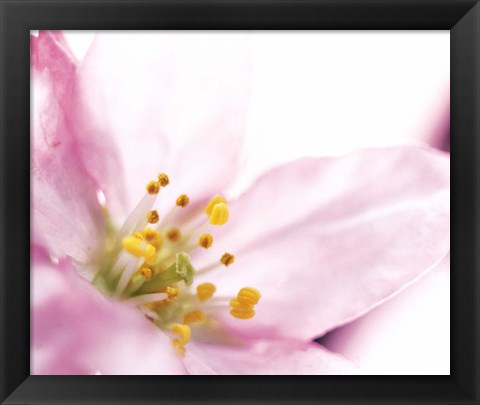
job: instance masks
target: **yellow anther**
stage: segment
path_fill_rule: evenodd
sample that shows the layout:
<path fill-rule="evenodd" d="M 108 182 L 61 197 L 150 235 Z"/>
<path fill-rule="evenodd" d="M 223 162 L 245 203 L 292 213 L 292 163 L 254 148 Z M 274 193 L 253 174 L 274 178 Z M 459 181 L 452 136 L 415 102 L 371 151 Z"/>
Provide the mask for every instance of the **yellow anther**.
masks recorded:
<path fill-rule="evenodd" d="M 200 237 L 198 242 L 199 246 L 203 247 L 203 248 L 207 249 L 211 247 L 213 243 L 213 238 L 211 234 L 202 234 Z"/>
<path fill-rule="evenodd" d="M 230 314 L 235 317 L 239 319 L 248 319 L 252 318 L 255 314 L 254 307 L 253 305 L 246 305 L 242 303 L 236 298 L 235 298 L 230 301 L 230 304 L 231 308 Z"/>
<path fill-rule="evenodd" d="M 238 301 L 244 305 L 252 305 L 252 306 L 257 304 L 261 297 L 261 295 L 259 291 L 253 288 L 249 287 L 246 287 L 241 289 L 237 295 L 237 297 Z"/>
<path fill-rule="evenodd" d="M 151 269 L 147 267 L 142 267 L 140 271 L 140 274 L 146 278 L 148 280 L 150 280 L 152 278 L 152 274 L 153 274 Z"/>
<path fill-rule="evenodd" d="M 158 182 L 161 187 L 166 187 L 169 183 L 169 176 L 164 173 L 160 173 L 158 176 Z"/>
<path fill-rule="evenodd" d="M 216 288 L 214 284 L 210 283 L 205 283 L 198 285 L 196 291 L 198 299 L 202 302 L 203 302 L 211 298 L 214 294 L 216 290 Z"/>
<path fill-rule="evenodd" d="M 172 346 L 173 348 L 180 357 L 184 357 L 186 351 L 185 347 L 176 340 L 172 340 Z"/>
<path fill-rule="evenodd" d="M 252 318 L 255 314 L 254 307 L 257 304 L 261 297 L 261 295 L 258 290 L 250 287 L 246 287 L 241 289 L 237 295 L 237 298 L 232 299 L 230 302 L 231 309 L 230 314 L 235 317 L 239 319 L 248 319 Z"/>
<path fill-rule="evenodd" d="M 196 310 L 188 313 L 184 315 L 183 323 L 189 325 L 187 324 L 203 322 L 206 318 L 206 316 L 204 312 L 200 310 Z"/>
<path fill-rule="evenodd" d="M 163 300 L 152 302 L 145 305 L 150 309 L 154 310 L 167 307 L 170 304 L 177 299 L 178 293 L 178 289 L 176 288 L 171 287 L 167 287 L 159 290 L 158 292 L 163 293 L 165 293 L 169 296 Z"/>
<path fill-rule="evenodd" d="M 154 246 L 148 243 L 144 251 L 145 262 L 147 265 L 151 265 L 155 264 L 156 258 L 156 250 Z"/>
<path fill-rule="evenodd" d="M 144 237 L 146 241 L 152 245 L 157 249 L 161 249 L 160 248 L 163 242 L 163 238 L 160 232 L 148 227 L 143 230 L 142 235 Z"/>
<path fill-rule="evenodd" d="M 241 303 L 237 298 L 234 298 L 230 300 L 230 305 L 231 307 L 236 309 L 241 308 L 250 307 L 248 308 L 253 308 L 253 305 L 246 305 Z"/>
<path fill-rule="evenodd" d="M 212 213 L 214 206 L 219 203 L 223 203 L 226 204 L 227 202 L 223 197 L 219 196 L 214 196 L 207 205 L 205 209 L 205 213 L 210 217 Z"/>
<path fill-rule="evenodd" d="M 186 351 L 184 345 L 188 343 L 191 337 L 191 331 L 189 326 L 185 324 L 174 324 L 171 328 L 172 332 L 179 336 L 179 339 L 172 339 L 172 346 L 179 355 L 183 357 Z"/>
<path fill-rule="evenodd" d="M 176 298 L 178 295 L 178 288 L 170 287 L 166 287 L 165 291 L 168 295 L 168 299 L 172 300 Z"/>
<path fill-rule="evenodd" d="M 141 240 L 145 239 L 143 238 L 145 237 L 141 234 L 143 233 L 138 232 L 134 232 L 133 236 L 138 239 Z"/>
<path fill-rule="evenodd" d="M 158 194 L 158 193 L 160 189 L 160 183 L 157 181 L 151 181 L 147 184 L 146 189 L 149 194 Z"/>
<path fill-rule="evenodd" d="M 177 242 L 181 237 L 181 231 L 177 228 L 172 228 L 168 230 L 167 229 L 166 235 L 168 239 L 172 242 Z"/>
<path fill-rule="evenodd" d="M 234 318 L 246 320 L 244 319 L 250 319 L 254 317 L 255 313 L 256 312 L 252 309 L 232 309 L 231 308 L 230 313 Z"/>
<path fill-rule="evenodd" d="M 122 245 L 125 250 L 129 253 L 137 257 L 144 257 L 146 264 L 150 265 L 154 263 L 156 258 L 156 250 L 154 246 L 148 243 L 144 248 L 142 245 L 142 240 L 141 240 L 134 236 L 127 236 L 122 241 Z"/>
<path fill-rule="evenodd" d="M 213 206 L 212 212 L 210 216 L 210 224 L 215 225 L 223 225 L 228 221 L 229 217 L 229 212 L 226 204 L 224 203 L 218 203 Z"/>
<path fill-rule="evenodd" d="M 187 344 L 190 340 L 191 336 L 191 330 L 189 326 L 185 324 L 175 324 L 171 327 L 171 331 L 176 334 L 179 338 L 172 341 L 179 343 L 177 344 L 183 345 Z"/>
<path fill-rule="evenodd" d="M 152 224 L 154 224 L 158 222 L 160 218 L 158 212 L 155 210 L 151 210 L 153 211 L 149 211 L 146 217 L 147 221 Z"/>
<path fill-rule="evenodd" d="M 223 254 L 220 260 L 221 263 L 228 267 L 229 265 L 233 264 L 235 259 L 234 255 L 233 255 L 229 253 L 224 253 L 226 254 Z"/>
<path fill-rule="evenodd" d="M 185 194 L 182 194 L 177 198 L 176 203 L 177 206 L 184 207 L 188 206 L 188 205 L 190 201 L 189 197 Z"/>
<path fill-rule="evenodd" d="M 125 250 L 135 256 L 139 257 L 143 256 L 143 249 L 141 246 L 141 240 L 133 236 L 127 236 L 129 237 L 125 237 L 122 241 L 122 245 Z"/>

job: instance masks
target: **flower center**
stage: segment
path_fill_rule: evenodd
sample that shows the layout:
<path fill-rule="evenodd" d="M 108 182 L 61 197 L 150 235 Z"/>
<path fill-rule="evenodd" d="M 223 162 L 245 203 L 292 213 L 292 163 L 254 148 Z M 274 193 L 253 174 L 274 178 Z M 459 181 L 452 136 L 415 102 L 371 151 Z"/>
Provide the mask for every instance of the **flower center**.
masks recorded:
<path fill-rule="evenodd" d="M 229 213 L 227 201 L 222 196 L 214 196 L 205 207 L 204 213 L 190 215 L 189 219 L 178 224 L 172 223 L 171 217 L 175 217 L 175 210 L 189 209 L 190 199 L 186 194 L 179 195 L 170 213 L 162 220 L 161 215 L 153 207 L 161 188 L 168 186 L 170 180 L 166 174 L 160 173 L 157 178 L 146 185 L 146 194 L 127 218 L 121 228 L 117 229 L 109 222 L 104 252 L 101 256 L 100 265 L 92 282 L 103 294 L 125 301 L 141 310 L 155 325 L 168 333 L 172 338 L 172 346 L 179 355 L 183 355 L 190 338 L 195 335 L 195 327 L 199 325 L 207 325 L 212 316 L 219 311 L 229 311 L 232 316 L 239 319 L 251 319 L 255 314 L 254 308 L 260 298 L 260 294 L 255 288 L 247 287 L 240 289 L 236 297 L 227 297 L 215 296 L 217 288 L 213 283 L 205 282 L 193 289 L 192 284 L 197 275 L 214 273 L 218 268 L 231 266 L 235 260 L 234 254 L 226 252 L 210 265 L 197 270 L 191 262 L 190 253 L 196 249 L 209 249 L 214 243 L 214 228 L 228 223 Z"/>

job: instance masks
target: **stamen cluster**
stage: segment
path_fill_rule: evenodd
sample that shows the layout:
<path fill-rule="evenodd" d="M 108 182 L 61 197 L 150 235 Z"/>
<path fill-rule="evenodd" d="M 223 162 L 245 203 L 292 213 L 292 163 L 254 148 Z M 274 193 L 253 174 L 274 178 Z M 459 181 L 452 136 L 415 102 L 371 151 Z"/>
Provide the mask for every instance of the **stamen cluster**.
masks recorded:
<path fill-rule="evenodd" d="M 118 231 L 112 225 L 106 248 L 107 254 L 103 255 L 98 272 L 93 282 L 102 292 L 123 300 L 140 309 L 155 325 L 171 334 L 173 347 L 180 356 L 186 352 L 185 346 L 192 336 L 192 327 L 201 324 L 208 326 L 209 320 L 216 312 L 230 308 L 230 314 L 237 319 L 251 319 L 255 313 L 254 308 L 260 298 L 260 293 L 256 289 L 249 287 L 242 288 L 235 297 L 214 297 L 217 289 L 213 283 L 205 282 L 197 285 L 195 292 L 190 290 L 196 275 L 207 274 L 223 266 L 230 267 L 236 259 L 233 254 L 226 252 L 215 262 L 201 269 L 195 269 L 188 253 L 198 248 L 209 249 L 214 243 L 212 232 L 213 227 L 225 225 L 229 219 L 228 203 L 222 196 L 214 196 L 204 208 L 205 218 L 197 214 L 187 222 L 175 223 L 170 219 L 175 216 L 174 209 L 189 209 L 190 199 L 187 194 L 181 194 L 176 200 L 171 212 L 163 220 L 157 210 L 152 209 L 156 198 L 162 188 L 169 185 L 171 179 L 162 172 L 156 180 L 150 181 L 146 186 L 146 194 Z"/>

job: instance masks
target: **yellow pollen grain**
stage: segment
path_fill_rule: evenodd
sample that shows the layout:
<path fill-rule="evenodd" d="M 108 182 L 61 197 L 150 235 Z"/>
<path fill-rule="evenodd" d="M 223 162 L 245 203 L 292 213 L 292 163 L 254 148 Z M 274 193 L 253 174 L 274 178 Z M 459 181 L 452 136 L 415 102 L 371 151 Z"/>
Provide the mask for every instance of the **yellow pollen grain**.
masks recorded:
<path fill-rule="evenodd" d="M 156 250 L 154 246 L 148 243 L 144 250 L 144 256 L 147 257 L 154 256 L 156 254 Z"/>
<path fill-rule="evenodd" d="M 213 243 L 213 238 L 211 234 L 202 234 L 200 237 L 198 242 L 199 246 L 203 247 L 203 248 L 207 249 L 211 247 Z"/>
<path fill-rule="evenodd" d="M 170 183 L 168 175 L 164 173 L 160 173 L 158 176 L 158 182 L 161 187 L 165 187 Z"/>
<path fill-rule="evenodd" d="M 154 224 L 158 222 L 160 218 L 157 211 L 156 210 L 152 210 L 151 212 L 150 210 L 146 217 L 147 221 L 151 224 Z"/>
<path fill-rule="evenodd" d="M 178 344 L 183 345 L 187 344 L 190 340 L 191 336 L 191 330 L 189 326 L 185 324 L 175 324 L 171 327 L 171 331 L 176 334 L 179 338 L 175 340 L 173 340 L 173 342 L 177 342 Z"/>
<path fill-rule="evenodd" d="M 190 201 L 189 197 L 185 194 L 183 194 L 179 196 L 176 201 L 176 205 L 183 208 L 184 207 L 188 206 Z"/>
<path fill-rule="evenodd" d="M 229 253 L 224 253 L 226 254 L 223 254 L 220 260 L 221 263 L 228 267 L 229 265 L 233 264 L 235 259 L 234 255 L 233 255 Z"/>
<path fill-rule="evenodd" d="M 254 305 L 246 304 L 243 303 L 238 300 L 238 298 L 233 298 L 230 302 L 230 306 L 235 309 L 253 309 Z"/>
<path fill-rule="evenodd" d="M 224 198 L 218 195 L 217 195 L 210 200 L 205 209 L 205 213 L 210 217 L 212 213 L 214 206 L 219 203 L 223 203 L 226 204 L 227 202 Z"/>
<path fill-rule="evenodd" d="M 224 203 L 218 203 L 216 204 L 215 204 L 212 210 L 210 217 L 210 221 L 209 221 L 211 225 L 223 225 L 228 221 L 229 217 L 229 212 L 226 204 Z"/>
<path fill-rule="evenodd" d="M 206 301 L 211 298 L 214 294 L 216 290 L 216 289 L 215 285 L 211 283 L 201 283 L 203 284 L 198 285 L 196 291 L 197 296 L 200 301 L 202 302 Z"/>
<path fill-rule="evenodd" d="M 150 244 L 148 244 L 145 249 L 144 252 L 143 256 L 145 257 L 145 262 L 147 265 L 151 265 L 155 264 L 156 258 L 156 250 L 154 246 Z"/>
<path fill-rule="evenodd" d="M 183 323 L 189 325 L 187 324 L 203 322 L 206 318 L 206 316 L 204 312 L 200 310 L 196 310 L 188 313 L 184 315 Z"/>
<path fill-rule="evenodd" d="M 168 298 L 171 299 L 175 299 L 178 295 L 178 288 L 170 287 L 166 287 L 165 291 L 168 295 Z"/>
<path fill-rule="evenodd" d="M 150 280 L 152 278 L 152 274 L 153 274 L 151 269 L 147 267 L 142 267 L 140 271 L 140 274 L 146 278 L 148 280 Z"/>
<path fill-rule="evenodd" d="M 161 290 L 158 292 L 165 293 L 169 296 L 168 297 L 162 300 L 146 304 L 150 309 L 154 310 L 167 307 L 170 304 L 177 299 L 178 293 L 178 289 L 176 288 L 171 287 L 167 287 Z"/>
<path fill-rule="evenodd" d="M 161 249 L 159 248 L 161 247 L 163 242 L 163 238 L 160 232 L 148 227 L 142 231 L 142 235 L 145 239 L 146 241 L 152 245 L 157 249 Z"/>
<path fill-rule="evenodd" d="M 168 239 L 172 242 L 176 242 L 180 239 L 181 235 L 181 230 L 180 232 L 179 228 L 172 228 L 168 230 L 167 229 L 166 235 Z"/>
<path fill-rule="evenodd" d="M 185 324 L 175 324 L 169 329 L 179 337 L 178 339 L 172 339 L 172 346 L 179 356 L 184 357 L 186 350 L 184 346 L 186 344 L 190 341 L 191 335 L 191 330 L 189 326 Z"/>
<path fill-rule="evenodd" d="M 144 250 L 141 245 L 141 240 L 133 236 L 126 236 L 122 241 L 122 245 L 125 250 L 129 253 L 137 257 L 142 257 L 144 254 Z"/>
<path fill-rule="evenodd" d="M 255 314 L 254 307 L 253 305 L 246 305 L 241 302 L 236 298 L 235 298 L 230 301 L 230 303 L 231 309 L 230 314 L 236 318 L 241 319 L 248 319 L 252 318 Z"/>
<path fill-rule="evenodd" d="M 249 287 L 246 287 L 241 289 L 237 295 L 237 297 L 238 301 L 245 305 L 256 305 L 259 301 L 261 297 L 261 295 L 259 291 L 253 288 Z"/>
<path fill-rule="evenodd" d="M 241 309 L 232 309 L 231 311 L 230 309 L 230 314 L 235 318 L 244 320 L 253 318 L 255 315 L 255 311 L 252 309 L 243 310 Z"/>
<path fill-rule="evenodd" d="M 169 304 L 176 300 L 178 297 L 178 292 L 179 292 L 178 288 L 171 287 L 167 287 L 159 291 L 167 294 L 168 296 L 167 298 L 163 300 L 159 303 L 158 307 L 164 306 Z"/>
<path fill-rule="evenodd" d="M 172 346 L 175 351 L 180 357 L 184 357 L 186 352 L 186 351 L 185 347 L 176 340 L 172 340 Z"/>
<path fill-rule="evenodd" d="M 134 237 L 140 240 L 143 240 L 144 238 L 143 234 L 139 232 L 134 232 L 133 237 Z"/>
<path fill-rule="evenodd" d="M 146 247 L 142 247 L 142 241 L 134 236 L 126 236 L 122 241 L 122 245 L 125 250 L 129 253 L 137 257 L 144 257 L 146 264 L 150 265 L 154 263 L 156 259 L 156 251 L 155 247 L 148 243 Z"/>
<path fill-rule="evenodd" d="M 230 314 L 236 318 L 241 319 L 249 319 L 255 316 L 254 306 L 259 302 L 261 296 L 260 292 L 257 289 L 249 287 L 245 287 L 240 290 L 236 297 L 230 301 L 230 305 L 231 309 Z"/>
<path fill-rule="evenodd" d="M 151 181 L 147 184 L 146 188 L 147 192 L 152 195 L 157 194 L 159 193 L 160 187 L 160 183 L 157 181 Z"/>

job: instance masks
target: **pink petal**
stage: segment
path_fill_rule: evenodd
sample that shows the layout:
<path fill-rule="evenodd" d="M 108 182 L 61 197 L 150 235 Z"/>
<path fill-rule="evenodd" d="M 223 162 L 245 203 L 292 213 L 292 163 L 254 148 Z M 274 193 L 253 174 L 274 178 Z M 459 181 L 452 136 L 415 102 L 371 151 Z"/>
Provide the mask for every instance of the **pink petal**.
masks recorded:
<path fill-rule="evenodd" d="M 258 179 L 247 192 L 229 206 L 231 214 L 228 224 L 221 228 L 222 238 L 235 239 L 236 247 L 254 242 L 266 236 L 270 236 L 281 230 L 296 226 L 302 221 L 307 221 L 313 216 L 322 225 L 337 223 L 355 215 L 363 215 L 371 211 L 388 208 L 403 202 L 417 201 L 436 192 L 449 188 L 449 156 L 431 149 L 425 149 L 418 147 L 396 147 L 392 148 L 365 149 L 356 151 L 340 157 L 324 158 L 304 158 L 273 169 Z"/>
<path fill-rule="evenodd" d="M 233 295 L 243 286 L 257 287 L 262 294 L 255 318 L 244 322 L 223 315 L 223 320 L 243 335 L 269 337 L 284 336 L 309 339 L 320 336 L 330 329 L 355 319 L 413 281 L 440 261 L 449 250 L 449 158 L 443 154 L 416 148 L 395 148 L 359 151 L 337 159 L 321 159 L 307 158 L 269 172 L 231 208 L 232 223 L 225 226 L 225 232 L 215 240 L 218 255 L 224 250 L 235 254 L 235 263 L 199 280 L 215 282 L 219 295 Z"/>
<path fill-rule="evenodd" d="M 236 173 L 239 149 L 244 133 L 248 91 L 247 82 L 248 68 L 244 40 L 241 36 L 233 35 L 227 38 L 214 35 L 178 33 L 134 36 L 115 33 L 103 33 L 96 37 L 81 66 L 82 89 L 84 104 L 88 108 L 94 124 L 99 128 L 108 129 L 119 149 L 123 162 L 123 170 L 126 180 L 125 189 L 130 195 L 130 206 L 134 205 L 145 192 L 145 185 L 160 171 L 170 174 L 171 185 L 162 192 L 161 207 L 171 207 L 179 193 L 187 193 L 193 201 L 222 191 Z"/>
<path fill-rule="evenodd" d="M 101 237 L 103 224 L 103 219 L 96 195 L 97 186 L 95 181 L 89 174 L 80 158 L 78 136 L 76 125 L 75 90 L 76 62 L 64 46 L 61 35 L 57 33 L 40 32 L 38 37 L 31 37 L 32 50 L 31 57 L 32 91 L 32 140 L 33 144 L 31 161 L 33 234 L 35 239 L 47 246 L 52 254 L 59 256 L 66 254 L 82 261 L 87 261 Z"/>
<path fill-rule="evenodd" d="M 239 346 L 228 346 L 194 342 L 189 343 L 184 362 L 190 374 L 255 375 L 302 375 L 359 374 L 360 370 L 352 363 L 340 356 L 328 351 L 318 344 L 281 341 L 258 340 L 244 343 L 246 344 Z"/>
<path fill-rule="evenodd" d="M 31 339 L 31 374 L 184 374 L 185 370 L 180 359 L 174 354 L 168 337 L 144 318 L 140 311 L 127 307 L 122 303 L 110 301 L 93 288 L 94 287 L 78 276 L 68 263 L 62 262 L 57 267 L 39 259 L 33 263 L 31 308 L 32 312 Z"/>
<path fill-rule="evenodd" d="M 440 112 L 437 112 L 438 119 L 434 122 L 434 126 L 430 130 L 427 137 L 426 141 L 433 147 L 446 151 L 450 151 L 450 97 L 449 93 L 441 107 Z"/>
<path fill-rule="evenodd" d="M 448 82 L 448 85 L 443 87 L 435 99 L 431 100 L 429 108 L 424 113 L 422 121 L 415 132 L 413 138 L 432 147 L 448 152 L 450 151 L 450 87 Z"/>
<path fill-rule="evenodd" d="M 450 261 L 448 255 L 440 264 L 417 282 L 407 288 L 387 302 L 358 319 L 327 334 L 320 342 L 329 349 L 339 353 L 358 364 L 369 374 L 436 375 L 450 375 Z"/>

